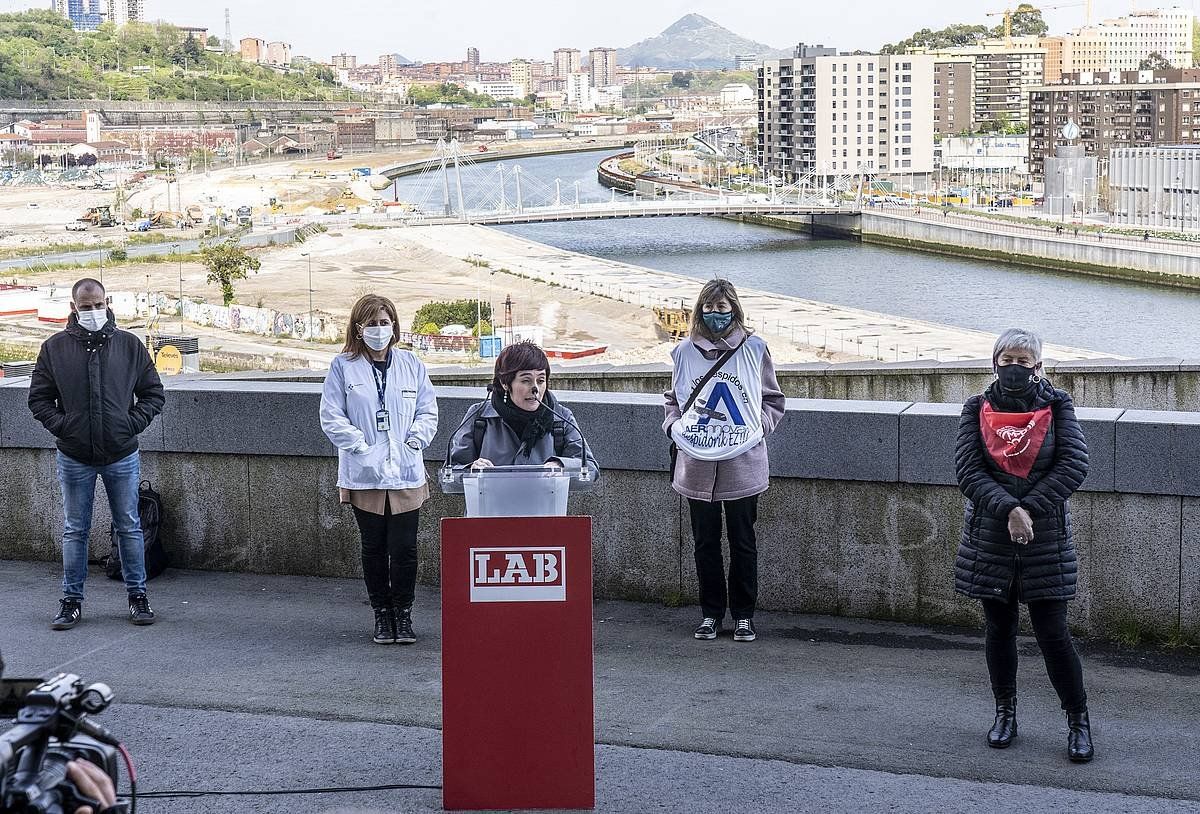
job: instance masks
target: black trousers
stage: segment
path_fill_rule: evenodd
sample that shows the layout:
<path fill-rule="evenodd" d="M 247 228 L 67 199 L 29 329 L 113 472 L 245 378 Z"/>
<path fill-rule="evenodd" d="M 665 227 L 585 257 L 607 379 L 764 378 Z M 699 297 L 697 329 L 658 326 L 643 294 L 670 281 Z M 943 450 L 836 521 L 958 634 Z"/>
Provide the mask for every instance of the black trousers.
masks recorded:
<path fill-rule="evenodd" d="M 735 500 L 707 502 L 688 498 L 702 611 L 704 616 L 722 620 L 728 608 L 734 619 L 753 619 L 756 603 L 758 582 L 756 537 L 754 527 L 757 517 L 757 495 Z M 730 560 L 727 591 L 721 541 L 723 511 L 729 540 Z"/>
<path fill-rule="evenodd" d="M 373 608 L 411 606 L 414 600 L 418 561 L 417 542 L 419 509 L 395 515 L 391 514 L 385 500 L 385 515 L 374 514 L 354 507 L 354 514 L 360 530 L 362 543 L 362 568 L 369 599 Z"/>
<path fill-rule="evenodd" d="M 1083 681 L 1082 667 L 1067 624 L 1067 601 L 1033 601 L 1028 604 L 1032 626 L 1044 659 L 1049 678 L 1059 697 L 1063 709 L 1068 712 L 1083 712 L 1088 706 Z M 1015 696 L 1018 660 L 1016 636 L 1018 632 L 1019 604 L 1013 595 L 1006 600 L 982 600 L 985 616 L 985 652 L 994 695 L 997 700 Z"/>

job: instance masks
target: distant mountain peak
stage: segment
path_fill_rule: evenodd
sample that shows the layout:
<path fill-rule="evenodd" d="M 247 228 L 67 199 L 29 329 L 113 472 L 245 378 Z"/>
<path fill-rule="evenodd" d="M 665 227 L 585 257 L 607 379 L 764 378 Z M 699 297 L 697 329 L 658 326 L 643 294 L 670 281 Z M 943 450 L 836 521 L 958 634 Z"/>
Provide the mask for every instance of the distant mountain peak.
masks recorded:
<path fill-rule="evenodd" d="M 710 19 L 698 14 L 692 13 L 682 17 L 669 27 L 662 32 L 663 35 L 669 35 L 682 33 L 707 28 L 720 28 L 723 30 L 727 30 Z"/>
<path fill-rule="evenodd" d="M 790 51 L 785 52 L 740 36 L 702 15 L 693 13 L 683 16 L 660 34 L 619 50 L 618 61 L 622 65 L 680 69 L 716 69 L 733 68 L 736 55 L 753 54 L 761 58 L 772 58 L 790 55 Z"/>

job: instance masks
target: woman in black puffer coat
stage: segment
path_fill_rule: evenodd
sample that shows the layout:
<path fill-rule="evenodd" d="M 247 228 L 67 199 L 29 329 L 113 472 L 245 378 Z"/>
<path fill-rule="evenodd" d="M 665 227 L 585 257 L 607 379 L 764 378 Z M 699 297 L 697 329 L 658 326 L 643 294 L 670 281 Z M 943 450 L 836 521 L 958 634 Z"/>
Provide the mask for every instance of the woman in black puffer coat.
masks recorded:
<path fill-rule="evenodd" d="M 1075 596 L 1078 566 L 1073 544 L 1068 500 L 1085 480 L 1089 465 L 1086 444 L 1069 395 L 1042 378 L 1041 340 L 1030 331 L 1011 329 L 1001 334 L 994 347 L 993 366 L 997 378 L 982 395 L 971 397 L 964 406 L 958 432 L 955 459 L 958 484 L 967 499 L 963 532 L 955 564 L 955 591 L 982 602 L 986 620 L 985 652 L 997 708 L 995 722 L 988 734 L 988 745 L 1005 749 L 1017 734 L 1015 710 L 1019 602 L 1028 605 L 1031 622 L 1050 677 L 1068 718 L 1068 757 L 1077 763 L 1092 760 L 1093 751 L 1081 665 L 1066 622 L 1067 602 Z"/>

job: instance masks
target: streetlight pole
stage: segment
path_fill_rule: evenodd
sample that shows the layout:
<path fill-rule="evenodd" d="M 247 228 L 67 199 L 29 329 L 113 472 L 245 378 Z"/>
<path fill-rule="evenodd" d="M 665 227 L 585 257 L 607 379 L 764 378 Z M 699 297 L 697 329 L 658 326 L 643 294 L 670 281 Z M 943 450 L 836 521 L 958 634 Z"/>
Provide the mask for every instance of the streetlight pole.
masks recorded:
<path fill-rule="evenodd" d="M 311 253 L 302 253 L 301 256 L 307 258 L 308 264 L 308 303 L 309 307 L 308 322 L 308 333 L 309 341 L 312 341 L 313 327 L 313 297 L 312 274 L 312 262 Z"/>
<path fill-rule="evenodd" d="M 184 317 L 183 290 L 182 256 L 179 252 L 180 244 L 176 243 L 171 245 L 173 250 L 177 255 L 178 263 L 179 295 L 178 302 L 180 322 L 179 323 L 179 331 L 181 337 L 184 331 L 183 321 Z"/>

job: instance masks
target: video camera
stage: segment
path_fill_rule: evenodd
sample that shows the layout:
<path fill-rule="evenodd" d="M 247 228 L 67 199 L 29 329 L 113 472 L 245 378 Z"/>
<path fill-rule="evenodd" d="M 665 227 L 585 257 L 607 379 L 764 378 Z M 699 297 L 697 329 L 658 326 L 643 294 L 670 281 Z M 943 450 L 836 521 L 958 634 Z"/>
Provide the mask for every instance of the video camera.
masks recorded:
<path fill-rule="evenodd" d="M 87 718 L 106 709 L 113 700 L 112 689 L 101 683 L 86 685 L 77 675 L 61 674 L 49 680 L 31 679 L 0 679 L 0 720 L 16 719 L 15 727 L 0 735 L 0 812 L 15 814 L 71 814 L 82 806 L 91 806 L 93 811 L 114 814 L 129 810 L 123 805 L 105 808 L 103 803 L 85 796 L 68 777 L 68 763 L 77 759 L 89 761 L 102 769 L 116 784 L 120 742 L 106 730 Z M 0 659 L 0 674 L 4 665 Z"/>

